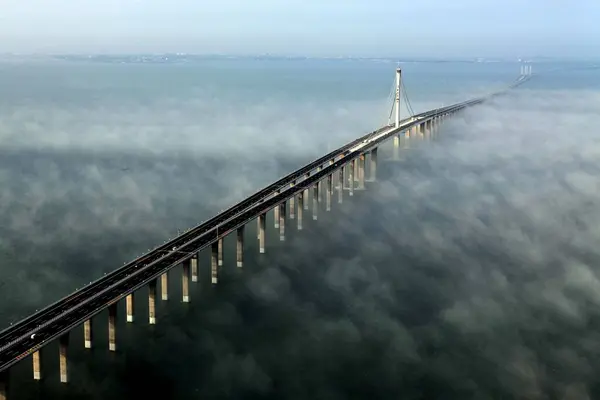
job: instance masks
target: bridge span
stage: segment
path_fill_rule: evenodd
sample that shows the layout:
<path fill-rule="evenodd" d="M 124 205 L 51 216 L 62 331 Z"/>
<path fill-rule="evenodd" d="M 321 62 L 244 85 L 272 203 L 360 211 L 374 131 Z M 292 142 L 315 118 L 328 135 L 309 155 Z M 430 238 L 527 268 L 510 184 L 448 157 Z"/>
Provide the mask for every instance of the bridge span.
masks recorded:
<path fill-rule="evenodd" d="M 397 159 L 400 140 L 426 140 L 435 136 L 440 125 L 449 117 L 469 107 L 475 106 L 525 82 L 531 75 L 531 67 L 522 67 L 520 77 L 505 89 L 485 96 L 413 115 L 409 118 L 400 119 L 400 103 L 402 83 L 400 69 L 396 69 L 395 117 L 394 121 L 337 149 L 285 176 L 217 215 L 54 303 L 0 332 L 0 400 L 7 400 L 10 367 L 31 355 L 34 380 L 42 379 L 41 348 L 58 338 L 60 381 L 66 384 L 69 380 L 68 357 L 69 331 L 83 324 L 84 336 L 84 347 L 90 349 L 93 345 L 92 317 L 108 308 L 108 351 L 116 351 L 116 328 L 117 306 L 124 297 L 127 322 L 134 322 L 133 306 L 135 291 L 148 285 L 149 324 L 156 324 L 156 305 L 159 283 L 161 300 L 168 300 L 168 271 L 182 264 L 182 302 L 189 302 L 189 283 L 198 281 L 198 252 L 210 246 L 211 282 L 217 285 L 219 269 L 223 262 L 223 238 L 235 232 L 236 238 L 236 267 L 244 267 L 244 227 L 256 219 L 259 253 L 266 252 L 266 215 L 272 210 L 274 214 L 275 228 L 279 230 L 280 240 L 285 240 L 286 220 L 296 220 L 297 229 L 301 230 L 305 211 L 309 211 L 309 199 L 312 200 L 312 219 L 317 220 L 323 193 L 325 197 L 325 209 L 330 210 L 333 195 L 337 192 L 338 202 L 342 203 L 345 191 L 352 197 L 355 190 L 365 188 L 366 159 L 370 159 L 370 180 L 376 180 L 378 146 L 393 138 L 394 155 Z"/>

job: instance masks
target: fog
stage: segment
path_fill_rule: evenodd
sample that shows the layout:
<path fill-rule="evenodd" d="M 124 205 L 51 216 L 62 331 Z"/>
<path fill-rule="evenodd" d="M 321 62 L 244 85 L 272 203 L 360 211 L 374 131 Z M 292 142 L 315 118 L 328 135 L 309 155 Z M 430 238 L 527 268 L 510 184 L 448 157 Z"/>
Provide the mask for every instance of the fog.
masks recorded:
<path fill-rule="evenodd" d="M 17 78 L 2 80 L 8 91 L 1 99 L 0 129 L 0 245 L 3 291 L 12 302 L 0 305 L 0 326 L 15 321 L 172 237 L 179 231 L 192 227 L 298 167 L 388 122 L 390 99 L 346 100 L 301 96 L 297 98 L 284 93 L 253 93 L 261 87 L 236 87 L 232 92 L 225 81 L 223 89 L 205 79 L 192 78 L 189 88 L 180 82 L 190 78 L 188 69 L 172 85 L 184 94 L 156 83 L 148 84 L 139 75 L 121 83 L 127 70 L 96 70 L 94 65 L 76 69 L 69 65 L 50 65 L 45 68 L 23 67 L 24 72 L 6 68 L 7 75 Z M 468 94 L 448 91 L 434 98 L 415 99 L 412 105 L 417 112 L 458 101 Z M 165 79 L 164 73 L 150 69 L 135 70 L 146 79 Z M 489 87 L 473 86 L 468 88 L 473 95 L 488 91 Z"/>
<path fill-rule="evenodd" d="M 125 398 L 148 396 L 170 398 L 431 398 L 460 399 L 473 398 L 584 399 L 597 397 L 600 338 L 597 334 L 600 285 L 596 265 L 600 235 L 599 143 L 595 133 L 600 121 L 598 91 L 517 90 L 447 121 L 435 143 L 410 144 L 399 162 L 384 161 L 391 153 L 389 146 L 381 150 L 380 179 L 335 208 L 330 216 L 321 210 L 318 221 L 306 221 L 306 231 L 298 233 L 290 219 L 286 243 L 279 243 L 272 229 L 266 256 L 257 258 L 251 232 L 246 233 L 248 261 L 242 271 L 235 271 L 226 257 L 223 282 L 211 290 L 204 281 L 193 291 L 191 305 L 181 305 L 175 292 L 168 304 L 160 303 L 158 326 L 147 328 L 143 301 L 136 302 L 136 324 L 120 329 L 118 355 L 109 358 L 100 332 L 93 355 L 86 355 L 73 339 L 72 383 L 65 389 L 58 386 L 55 366 L 40 387 L 30 386 L 29 365 L 20 365 L 16 384 L 24 398 Z M 130 139 L 129 150 L 115 151 L 116 142 L 93 135 L 46 142 L 54 149 L 36 148 L 25 136 L 11 138 L 12 148 L 3 146 L 0 201 L 3 296 L 0 319 L 5 324 L 112 269 L 124 261 L 212 214 L 306 161 L 372 127 L 372 122 L 360 118 L 379 105 L 353 104 L 337 110 L 348 118 L 327 136 L 313 133 L 314 145 L 309 145 L 308 134 L 336 110 L 316 108 L 286 114 L 281 139 L 256 135 L 258 113 L 247 112 L 248 135 L 232 143 L 229 151 L 217 139 L 227 128 L 183 147 L 153 129 Z M 143 111 L 154 127 L 184 118 L 156 116 L 148 109 Z M 257 151 L 245 157 L 235 150 L 247 145 Z M 197 131 L 184 124 L 185 144 Z M 297 151 L 290 155 L 280 150 L 292 144 Z M 229 118 L 215 117 L 214 124 L 226 124 Z M 309 123 L 300 115 L 316 115 Z"/>

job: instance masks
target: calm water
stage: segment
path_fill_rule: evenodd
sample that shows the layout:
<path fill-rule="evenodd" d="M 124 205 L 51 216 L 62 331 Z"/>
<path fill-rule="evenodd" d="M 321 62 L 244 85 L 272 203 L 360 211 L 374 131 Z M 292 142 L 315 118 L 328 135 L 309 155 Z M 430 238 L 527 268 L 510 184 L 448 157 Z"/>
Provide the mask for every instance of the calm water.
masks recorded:
<path fill-rule="evenodd" d="M 179 270 L 172 272 L 170 302 L 159 304 L 159 325 L 147 327 L 144 291 L 139 292 L 135 325 L 119 324 L 119 352 L 113 356 L 106 351 L 106 315 L 98 316 L 93 354 L 83 352 L 80 331 L 72 336 L 72 382 L 67 389 L 58 384 L 56 348 L 50 346 L 44 354 L 45 381 L 33 383 L 28 359 L 13 370 L 13 399 L 166 397 L 171 398 L 457 398 L 583 398 L 597 387 L 594 371 L 600 340 L 593 334 L 597 319 L 593 297 L 574 298 L 570 293 L 594 293 L 596 250 L 586 244 L 596 238 L 594 205 L 600 204 L 595 137 L 600 74 L 585 64 L 534 65 L 537 77 L 509 96 L 449 123 L 439 144 L 415 148 L 401 164 L 381 163 L 382 182 L 318 221 L 306 221 L 306 233 L 297 233 L 290 221 L 288 242 L 280 244 L 272 230 L 267 257 L 258 258 L 252 232 L 247 232 L 248 262 L 242 275 L 226 260 L 224 283 L 211 290 L 204 281 L 192 290 L 192 305 L 180 304 Z M 0 326 L 5 326 L 111 270 L 136 255 L 208 217 L 310 159 L 387 122 L 395 63 L 349 60 L 208 60 L 186 65 L 124 65 L 58 61 L 0 65 Z M 416 113 L 493 91 L 515 79 L 520 67 L 515 63 L 404 63 L 402 67 L 407 92 Z M 541 331 L 538 320 L 559 321 Z M 553 292 L 556 280 L 573 285 Z"/>

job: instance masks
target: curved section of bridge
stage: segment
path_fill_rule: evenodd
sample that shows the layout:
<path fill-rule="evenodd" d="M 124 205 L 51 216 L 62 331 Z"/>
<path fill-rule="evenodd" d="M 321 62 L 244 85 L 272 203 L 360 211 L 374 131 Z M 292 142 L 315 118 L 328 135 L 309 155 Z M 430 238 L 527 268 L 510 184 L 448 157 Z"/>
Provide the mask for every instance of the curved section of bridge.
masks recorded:
<path fill-rule="evenodd" d="M 367 153 L 371 158 L 371 173 L 374 174 L 377 160 L 377 147 L 391 138 L 397 143 L 399 136 L 408 138 L 430 134 L 447 117 L 457 112 L 485 101 L 525 82 L 530 77 L 530 72 L 523 74 L 522 68 L 522 75 L 504 90 L 489 95 L 414 115 L 410 118 L 399 120 L 397 111 L 395 124 L 386 125 L 355 140 L 325 155 L 269 185 L 219 214 L 71 294 L 0 332 L 0 375 L 26 356 L 33 354 L 34 379 L 41 379 L 39 349 L 53 340 L 60 337 L 60 357 L 61 381 L 68 382 L 66 349 L 68 342 L 68 331 L 84 323 L 85 347 L 91 347 L 91 328 L 90 319 L 104 309 L 109 308 L 109 350 L 116 350 L 115 333 L 116 302 L 127 296 L 127 321 L 133 321 L 132 293 L 146 285 L 150 285 L 150 323 L 156 323 L 154 306 L 157 278 L 166 279 L 166 272 L 182 263 L 184 268 L 184 301 L 186 301 L 186 279 L 191 267 L 197 269 L 197 252 L 211 245 L 212 282 L 217 283 L 223 237 L 237 230 L 237 265 L 241 268 L 243 261 L 243 228 L 247 224 L 257 218 L 260 253 L 264 251 L 266 213 L 274 209 L 276 225 L 280 219 L 283 226 L 287 206 L 293 213 L 296 200 L 298 204 L 298 228 L 301 229 L 303 209 L 308 209 L 308 191 L 313 189 L 313 218 L 316 219 L 321 186 L 325 181 L 328 203 L 333 192 L 332 183 L 334 176 L 338 177 L 337 189 L 341 198 L 343 191 L 347 189 L 352 196 L 356 179 L 364 185 L 364 164 Z M 400 70 L 397 70 L 396 110 L 399 110 Z M 0 400 L 2 397 L 4 380 L 0 377 Z M 163 300 L 169 295 L 163 290 Z M 192 280 L 196 278 L 192 269 Z"/>

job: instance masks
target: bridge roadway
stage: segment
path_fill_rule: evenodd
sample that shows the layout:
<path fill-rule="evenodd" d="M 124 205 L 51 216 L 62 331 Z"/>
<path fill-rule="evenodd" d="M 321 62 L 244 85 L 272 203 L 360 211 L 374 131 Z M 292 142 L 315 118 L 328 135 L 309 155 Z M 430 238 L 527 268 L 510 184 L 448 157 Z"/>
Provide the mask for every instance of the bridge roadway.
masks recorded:
<path fill-rule="evenodd" d="M 6 370 L 12 365 L 57 337 L 65 333 L 119 300 L 157 278 L 168 270 L 191 258 L 194 254 L 276 206 L 309 188 L 339 168 L 398 133 L 411 128 L 432 117 L 450 113 L 480 103 L 491 97 L 505 92 L 505 90 L 488 96 L 421 113 L 403 121 L 398 128 L 385 126 L 339 148 L 286 176 L 207 221 L 186 232 L 131 262 L 93 282 L 89 285 L 9 327 L 0 333 L 0 371 Z M 293 182 L 333 159 L 334 163 L 290 186 Z M 511 88 L 524 82 L 521 78 L 508 88 Z"/>

